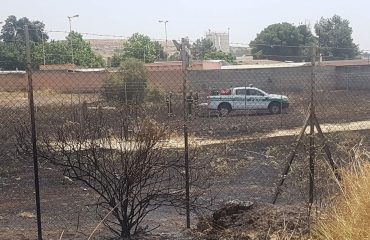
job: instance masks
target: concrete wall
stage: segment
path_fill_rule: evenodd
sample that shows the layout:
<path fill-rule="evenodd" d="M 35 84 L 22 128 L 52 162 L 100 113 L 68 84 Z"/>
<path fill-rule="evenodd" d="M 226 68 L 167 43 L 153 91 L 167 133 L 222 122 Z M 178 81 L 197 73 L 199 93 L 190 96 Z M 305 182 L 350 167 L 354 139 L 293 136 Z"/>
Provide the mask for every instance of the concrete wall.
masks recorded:
<path fill-rule="evenodd" d="M 369 90 L 370 88 L 370 66 L 368 65 L 365 65 L 361 66 L 346 66 L 336 67 L 336 83 L 335 88 L 341 90 Z"/>
<path fill-rule="evenodd" d="M 240 86 L 247 86 L 251 84 L 268 92 L 275 93 L 281 93 L 295 91 L 309 91 L 310 87 L 311 71 L 311 67 L 293 67 L 291 68 L 240 69 L 206 70 L 192 70 L 188 72 L 188 85 L 191 90 L 201 92 L 206 92 L 210 89 L 217 88 L 226 88 Z M 34 90 L 51 90 L 61 92 L 95 92 L 100 90 L 106 80 L 110 78 L 113 73 L 105 72 L 78 72 L 56 71 L 38 71 L 33 74 Z M 317 90 L 356 89 L 370 89 L 370 66 L 330 67 L 318 67 L 315 71 L 315 84 Z M 154 89 L 154 87 L 166 92 L 182 92 L 183 74 L 181 70 L 158 70 L 148 72 L 148 86 Z M 27 75 L 23 73 L 0 74 L 0 91 L 23 91 L 27 89 Z"/>
<path fill-rule="evenodd" d="M 56 71 L 39 71 L 34 73 L 33 78 L 33 82 L 34 90 L 49 90 L 65 92 L 93 92 L 101 88 L 105 81 L 110 78 L 110 73 L 104 72 L 78 72 Z"/>
<path fill-rule="evenodd" d="M 27 75 L 24 73 L 9 73 L 7 74 L 0 74 L 0 91 L 23 91 L 27 89 Z"/>
<path fill-rule="evenodd" d="M 153 88 L 157 88 L 165 92 L 182 92 L 183 86 L 183 79 L 184 73 L 180 70 L 175 70 L 171 71 L 160 71 L 148 72 L 148 86 Z"/>
<path fill-rule="evenodd" d="M 206 91 L 213 88 L 225 88 L 241 86 L 247 86 L 250 84 L 269 92 L 302 91 L 309 90 L 312 70 L 310 67 L 296 67 L 292 68 L 277 68 L 255 69 L 241 69 L 194 71 L 190 72 L 189 77 L 189 87 L 194 91 Z M 334 89 L 335 83 L 335 68 L 331 67 L 323 69 L 317 69 L 315 73 L 316 77 L 316 86 L 318 90 Z"/>
<path fill-rule="evenodd" d="M 105 82 L 115 73 L 105 72 L 79 72 L 57 71 L 38 71 L 33 73 L 33 84 L 34 90 L 48 90 L 60 92 L 94 92 L 99 91 Z M 164 91 L 181 91 L 183 75 L 181 70 L 159 71 L 148 72 L 148 86 L 154 88 L 158 88 Z M 0 91 L 25 91 L 28 85 L 27 74 L 21 73 L 13 74 L 0 74 Z"/>

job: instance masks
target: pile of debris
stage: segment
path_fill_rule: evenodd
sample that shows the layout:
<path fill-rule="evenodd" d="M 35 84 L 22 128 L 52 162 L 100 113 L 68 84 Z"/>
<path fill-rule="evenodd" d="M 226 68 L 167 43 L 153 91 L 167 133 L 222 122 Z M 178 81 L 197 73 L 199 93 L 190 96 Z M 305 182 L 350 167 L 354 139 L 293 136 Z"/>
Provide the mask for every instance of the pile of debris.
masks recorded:
<path fill-rule="evenodd" d="M 210 216 L 201 218 L 198 223 L 197 228 L 198 237 L 201 239 L 221 239 L 237 239 L 256 240 L 265 239 L 263 240 L 284 239 L 287 237 L 290 239 L 302 239 L 308 236 L 309 233 L 306 214 L 304 209 L 298 207 L 273 205 L 266 203 L 255 203 L 248 201 L 233 200 L 225 203 L 220 209 L 216 211 Z"/>

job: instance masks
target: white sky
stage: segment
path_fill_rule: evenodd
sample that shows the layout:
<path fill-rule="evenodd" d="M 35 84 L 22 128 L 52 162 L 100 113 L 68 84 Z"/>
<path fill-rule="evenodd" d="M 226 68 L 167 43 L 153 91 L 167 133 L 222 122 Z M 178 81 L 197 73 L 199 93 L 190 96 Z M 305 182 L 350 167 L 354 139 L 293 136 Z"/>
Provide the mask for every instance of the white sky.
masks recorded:
<path fill-rule="evenodd" d="M 353 29 L 353 36 L 355 43 L 360 44 L 360 49 L 370 49 L 370 33 L 368 25 L 370 21 L 370 0 L 354 0 L 350 1 L 338 0 L 261 0 L 257 1 L 245 0 L 230 0 L 226 1 L 210 0 L 188 0 L 184 1 L 178 0 L 96 0 L 1 0 L 0 21 L 4 21 L 9 14 L 19 17 L 27 16 L 30 20 L 39 20 L 45 22 L 47 30 L 56 30 L 69 31 L 67 16 L 79 14 L 79 18 L 73 19 L 72 26 L 75 31 L 82 32 L 125 36 L 129 37 L 136 32 L 145 34 L 155 39 L 165 39 L 164 25 L 157 22 L 161 20 L 168 20 L 168 39 L 177 39 L 188 36 L 192 40 L 202 37 L 208 29 L 225 32 L 230 28 L 230 42 L 235 43 L 248 43 L 255 38 L 256 34 L 272 23 L 287 22 L 296 24 L 303 23 L 308 23 L 312 25 L 322 17 L 330 17 L 337 14 L 349 20 Z M 49 34 L 53 38 L 63 38 L 65 34 Z M 97 38 L 93 36 L 85 36 L 85 38 Z"/>

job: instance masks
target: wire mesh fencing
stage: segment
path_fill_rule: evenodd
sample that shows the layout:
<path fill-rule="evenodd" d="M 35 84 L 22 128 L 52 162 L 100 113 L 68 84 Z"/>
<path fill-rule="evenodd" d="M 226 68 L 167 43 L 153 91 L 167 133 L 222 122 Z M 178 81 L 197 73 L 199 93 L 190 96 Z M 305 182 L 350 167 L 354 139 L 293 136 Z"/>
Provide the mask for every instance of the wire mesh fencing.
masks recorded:
<path fill-rule="evenodd" d="M 238 65 L 224 66 L 221 61 L 193 62 L 188 66 L 183 61 L 165 62 L 146 64 L 138 60 L 130 60 L 119 67 L 83 68 L 72 65 L 56 65 L 32 66 L 32 84 L 35 109 L 40 178 L 42 222 L 44 236 L 51 239 L 64 235 L 73 238 L 85 238 L 91 234 L 104 216 L 114 207 L 101 204 L 100 188 L 91 187 L 91 182 L 79 182 L 72 179 L 74 174 L 52 162 L 56 159 L 69 160 L 77 158 L 92 160 L 110 158 L 102 152 L 114 149 L 123 152 L 137 153 L 142 147 L 137 141 L 147 144 L 157 139 L 155 148 L 160 149 L 162 158 L 174 165 L 164 171 L 163 165 L 157 165 L 155 169 L 167 176 L 160 181 L 171 183 L 166 189 L 158 190 L 162 182 L 155 182 L 163 204 L 159 210 L 155 204 L 142 223 L 151 227 L 164 226 L 170 231 L 185 227 L 184 209 L 192 210 L 192 220 L 197 212 L 192 200 L 200 199 L 207 210 L 221 201 L 237 199 L 270 202 L 280 178 L 283 167 L 312 105 L 334 159 L 338 165 L 345 164 L 350 147 L 364 140 L 369 130 L 370 65 L 338 66 L 320 64 L 313 66 L 309 63 L 281 63 L 277 65 L 243 66 Z M 30 148 L 28 140 L 30 121 L 29 92 L 29 71 L 0 71 L 1 141 L 0 145 L 1 179 L 3 187 L 1 213 L 1 230 L 15 232 L 33 237 L 31 229 L 35 228 L 32 158 L 26 154 Z M 327 176 L 331 174 L 321 159 L 325 159 L 322 141 L 306 131 L 308 138 L 303 140 L 282 192 L 280 203 L 298 204 L 307 202 L 307 192 L 309 139 L 315 138 L 316 181 L 315 192 L 317 204 L 323 204 L 328 193 Z M 146 131 L 151 126 L 166 130 L 166 136 L 147 140 L 153 130 L 142 132 L 144 125 Z M 107 223 L 106 228 L 99 227 L 97 235 L 117 231 L 117 226 Z M 169 195 L 177 195 L 170 204 L 162 199 Z M 190 164 L 190 174 L 186 177 L 186 153 Z M 51 59 L 59 53 L 55 50 L 45 61 L 56 64 Z M 186 188 L 187 179 L 191 190 L 187 199 Z M 115 178 L 120 173 L 112 171 L 110 177 Z M 1 62 L 1 66 L 5 67 L 12 62 Z M 141 194 L 149 192 L 146 187 Z M 18 61 L 26 62 L 22 56 Z M 32 47 L 43 47 L 39 44 Z"/>

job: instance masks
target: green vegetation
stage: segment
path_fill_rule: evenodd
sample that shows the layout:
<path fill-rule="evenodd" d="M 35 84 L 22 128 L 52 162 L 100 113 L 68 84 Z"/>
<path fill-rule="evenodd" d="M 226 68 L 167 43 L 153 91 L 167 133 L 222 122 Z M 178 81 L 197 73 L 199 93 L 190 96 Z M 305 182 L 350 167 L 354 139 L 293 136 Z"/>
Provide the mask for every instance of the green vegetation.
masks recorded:
<path fill-rule="evenodd" d="M 328 59 L 338 60 L 345 59 L 349 59 L 353 58 L 359 54 L 359 50 L 357 45 L 353 42 L 352 35 L 352 30 L 349 20 L 344 19 L 337 15 L 335 15 L 331 18 L 321 18 L 319 22 L 315 26 L 315 32 L 319 39 L 320 46 L 322 47 L 321 53 Z"/>
<path fill-rule="evenodd" d="M 208 39 L 202 38 L 204 39 L 198 39 L 192 44 L 191 48 L 191 52 L 195 60 L 202 60 L 204 59 L 206 54 L 208 54 L 212 52 L 216 52 L 216 49 L 213 45 L 212 41 Z"/>
<path fill-rule="evenodd" d="M 297 27 L 289 23 L 279 23 L 277 24 L 273 24 L 269 26 L 259 33 L 257 36 L 250 44 L 252 47 L 252 54 L 257 58 L 263 58 L 275 60 L 282 60 L 301 61 L 309 57 L 309 50 L 308 46 L 310 46 L 315 42 L 315 38 L 312 34 L 308 26 L 304 25 L 301 25 Z M 301 48 L 293 46 L 307 46 Z"/>
<path fill-rule="evenodd" d="M 123 45 L 123 52 L 119 54 L 115 54 L 112 59 L 112 67 L 118 67 L 122 61 L 133 58 L 140 60 L 146 63 L 151 63 L 157 60 L 163 60 L 167 58 L 163 48 L 158 41 L 152 41 L 148 36 L 137 33 L 134 33 Z"/>
<path fill-rule="evenodd" d="M 29 30 L 30 41 L 34 42 L 38 42 L 47 41 L 49 37 L 48 36 L 44 29 L 45 28 L 45 24 L 39 21 L 31 21 L 25 17 L 18 19 L 12 15 L 6 19 L 1 31 L 0 39 L 6 43 L 18 41 L 21 42 L 25 42 L 25 37 L 24 26 L 28 24 Z"/>
<path fill-rule="evenodd" d="M 129 102 L 140 102 L 144 101 L 147 78 L 146 70 L 143 62 L 137 59 L 131 58 L 133 59 L 127 59 L 122 62 L 118 73 L 113 73 L 110 79 L 104 84 L 103 89 L 103 96 L 109 101 L 125 102 L 126 100 Z"/>
<path fill-rule="evenodd" d="M 148 102 L 157 103 L 164 102 L 165 99 L 164 92 L 157 88 L 148 88 L 147 90 L 146 88 L 146 93 L 145 100 Z"/>
<path fill-rule="evenodd" d="M 320 52 L 325 60 L 336 60 L 351 59 L 357 56 L 359 53 L 358 45 L 353 42 L 352 35 L 352 29 L 348 20 L 344 19 L 337 15 L 335 15 L 331 18 L 321 18 L 319 22 L 314 25 L 316 37 L 314 36 L 309 26 L 303 25 L 295 26 L 289 23 L 279 23 L 270 25 L 259 33 L 256 38 L 252 41 L 250 43 L 254 57 L 258 59 L 285 60 L 296 61 L 309 60 L 310 52 L 310 46 L 315 45 L 320 46 Z"/>
<path fill-rule="evenodd" d="M 207 60 L 223 60 L 227 62 L 232 64 L 236 64 L 235 60 L 237 59 L 229 53 L 225 53 L 221 51 L 213 51 L 215 52 L 210 52 L 205 54 L 204 59 Z"/>
<path fill-rule="evenodd" d="M 196 60 L 223 60 L 229 63 L 234 64 L 235 64 L 235 57 L 228 53 L 222 52 L 223 51 L 218 51 L 214 46 L 211 40 L 203 38 L 202 39 L 198 39 L 192 44 L 190 48 L 192 53 L 193 58 Z"/>
<path fill-rule="evenodd" d="M 26 18 L 22 18 L 18 20 L 13 16 L 9 16 L 4 25 L 1 31 L 0 52 L 0 69 L 6 70 L 25 69 L 26 56 L 25 45 L 25 37 L 24 26 L 29 24 L 29 30 L 31 45 L 31 58 L 32 66 L 36 69 L 45 62 L 47 64 L 65 64 L 72 63 L 72 46 L 74 58 L 73 63 L 78 66 L 85 67 L 104 67 L 104 62 L 101 56 L 96 55 L 92 50 L 90 44 L 83 40 L 82 35 L 76 32 L 71 32 L 66 38 L 66 40 L 55 40 L 47 41 L 49 37 L 44 31 L 44 24 L 38 21 L 31 21 Z"/>

